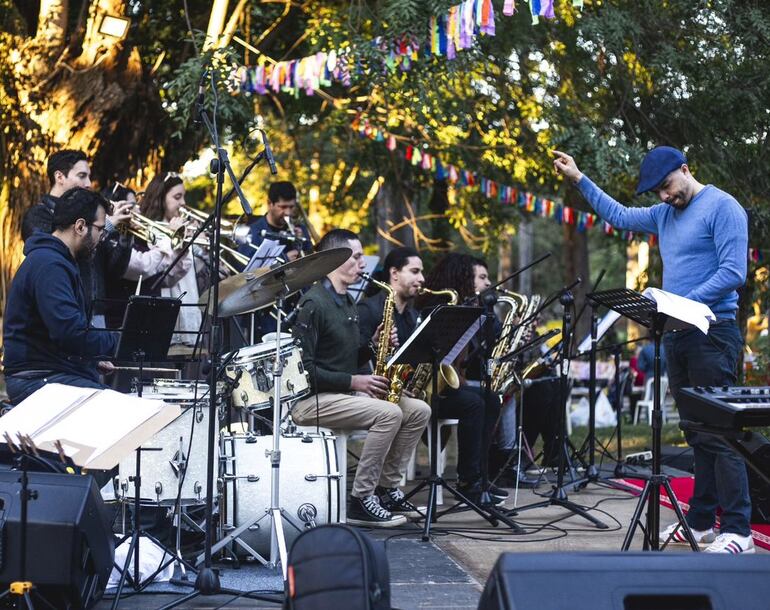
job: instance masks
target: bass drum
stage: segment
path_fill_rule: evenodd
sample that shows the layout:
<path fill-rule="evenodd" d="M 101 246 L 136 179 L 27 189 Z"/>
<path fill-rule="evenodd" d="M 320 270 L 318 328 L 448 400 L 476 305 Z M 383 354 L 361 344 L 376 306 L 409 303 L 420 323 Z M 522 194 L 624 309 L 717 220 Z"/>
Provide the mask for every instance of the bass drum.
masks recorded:
<path fill-rule="evenodd" d="M 174 505 L 178 495 L 182 505 L 192 505 L 205 501 L 206 487 L 209 421 L 209 386 L 201 382 L 158 379 L 142 386 L 142 397 L 178 404 L 183 413 L 142 445 L 143 451 L 141 457 L 141 502 L 164 505 Z M 136 464 L 135 451 L 122 459 L 118 467 L 118 477 L 113 481 L 116 499 L 133 500 L 136 494 L 134 484 Z"/>
<path fill-rule="evenodd" d="M 314 432 L 291 436 L 282 436 L 280 440 L 279 503 L 286 516 L 283 523 L 287 549 L 304 530 L 317 525 L 340 522 L 340 483 L 342 479 L 336 452 L 336 439 L 329 430 L 319 429 L 321 434 Z M 240 534 L 233 542 L 232 549 L 237 556 L 245 558 L 253 554 L 239 540 L 262 556 L 270 556 L 271 523 L 266 515 L 271 503 L 271 458 L 265 453 L 272 449 L 273 436 L 232 435 L 223 437 L 224 451 L 225 510 L 226 524 L 222 527 L 225 535 L 248 522 L 259 521 Z"/>

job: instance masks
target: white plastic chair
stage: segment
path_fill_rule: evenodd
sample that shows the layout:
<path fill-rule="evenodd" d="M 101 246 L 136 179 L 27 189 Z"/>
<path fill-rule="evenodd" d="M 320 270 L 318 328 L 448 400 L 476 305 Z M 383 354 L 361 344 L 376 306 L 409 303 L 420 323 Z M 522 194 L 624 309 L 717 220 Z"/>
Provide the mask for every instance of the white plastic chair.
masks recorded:
<path fill-rule="evenodd" d="M 645 385 L 645 389 L 643 398 L 637 402 L 636 410 L 633 421 L 634 425 L 638 424 L 640 413 L 643 409 L 646 413 L 647 421 L 650 422 L 654 404 L 654 378 L 646 379 Z M 660 403 L 661 407 L 662 423 L 667 423 L 667 415 L 666 398 L 669 386 L 669 381 L 667 376 L 661 376 L 660 385 Z"/>

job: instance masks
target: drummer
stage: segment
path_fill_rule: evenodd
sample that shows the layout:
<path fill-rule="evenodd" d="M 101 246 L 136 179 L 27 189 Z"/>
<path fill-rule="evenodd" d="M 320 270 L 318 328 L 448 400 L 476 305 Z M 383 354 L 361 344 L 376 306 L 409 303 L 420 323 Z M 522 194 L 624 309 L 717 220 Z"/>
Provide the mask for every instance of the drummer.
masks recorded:
<path fill-rule="evenodd" d="M 291 182 L 285 181 L 270 183 L 268 190 L 267 205 L 266 213 L 251 223 L 248 242 L 240 246 L 238 251 L 249 257 L 253 256 L 256 248 L 264 241 L 263 231 L 275 234 L 293 233 L 299 241 L 280 241 L 285 247 L 283 258 L 287 261 L 292 261 L 300 257 L 300 243 L 302 254 L 308 254 L 312 252 L 312 244 L 307 227 L 301 224 L 292 222 L 297 210 L 297 192 L 295 187 Z M 255 333 L 259 336 L 276 331 L 275 315 L 271 315 L 271 309 L 267 309 L 254 315 L 253 322 L 256 326 Z M 241 327 L 251 324 L 252 320 L 240 318 Z M 287 303 L 286 312 L 298 301 L 294 299 Z"/>
<path fill-rule="evenodd" d="M 398 486 L 403 471 L 430 418 L 430 408 L 422 401 L 404 396 L 397 405 L 383 399 L 389 388 L 389 380 L 383 376 L 355 374 L 361 365 L 373 356 L 369 344 L 359 347 L 358 315 L 355 303 L 347 292 L 348 287 L 357 282 L 364 263 L 362 246 L 356 233 L 341 229 L 335 229 L 326 234 L 317 245 L 318 252 L 344 247 L 352 250 L 350 257 L 321 281 L 316 283 L 302 298 L 294 332 L 299 337 L 303 350 L 303 363 L 311 378 L 311 395 L 297 403 L 292 413 L 295 422 L 301 425 L 319 425 L 342 429 L 364 429 L 368 430 L 357 468 L 348 509 L 348 523 L 370 527 L 391 527 L 404 523 L 406 516 L 417 516 L 416 508 L 407 501 Z M 370 341 L 375 345 L 381 340 L 379 327 Z"/>

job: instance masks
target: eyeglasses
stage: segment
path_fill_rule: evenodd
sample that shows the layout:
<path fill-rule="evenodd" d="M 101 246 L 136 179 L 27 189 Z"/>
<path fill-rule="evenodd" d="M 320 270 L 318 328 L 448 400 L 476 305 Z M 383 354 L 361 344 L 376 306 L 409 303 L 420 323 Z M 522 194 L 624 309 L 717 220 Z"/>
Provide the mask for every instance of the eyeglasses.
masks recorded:
<path fill-rule="evenodd" d="M 106 230 L 106 225 L 104 224 L 98 225 L 100 224 L 92 223 L 89 227 L 94 227 L 98 229 L 99 231 L 99 239 L 100 241 L 104 239 L 107 235 Z"/>
<path fill-rule="evenodd" d="M 170 179 L 175 178 L 180 178 L 179 174 L 175 172 L 167 172 L 164 177 L 163 180 L 164 183 Z"/>

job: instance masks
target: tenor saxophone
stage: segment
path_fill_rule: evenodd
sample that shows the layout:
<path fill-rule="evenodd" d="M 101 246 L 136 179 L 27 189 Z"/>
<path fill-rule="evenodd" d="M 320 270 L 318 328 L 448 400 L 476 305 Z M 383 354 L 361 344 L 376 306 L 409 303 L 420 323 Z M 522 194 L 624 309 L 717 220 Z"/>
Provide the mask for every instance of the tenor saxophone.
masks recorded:
<path fill-rule="evenodd" d="M 420 363 L 416 367 L 412 376 L 406 386 L 407 391 L 417 398 L 429 402 L 431 398 L 432 363 Z M 459 388 L 460 382 L 459 375 L 452 365 L 442 363 L 439 368 L 438 391 L 439 397 L 447 387 L 454 389 Z M 448 296 L 448 305 L 456 305 L 459 300 L 458 292 L 452 289 L 433 290 L 422 287 L 418 291 L 419 296 L 427 294 L 442 296 Z"/>
<path fill-rule="evenodd" d="M 394 316 L 395 304 L 395 290 L 388 284 L 377 280 L 365 273 L 360 273 L 361 277 L 385 291 L 386 297 L 383 310 L 382 327 L 376 354 L 374 374 L 388 378 L 390 382 L 389 389 L 386 400 L 396 405 L 400 400 L 403 389 L 403 380 L 401 376 L 403 372 L 398 365 L 388 369 L 387 362 L 391 354 L 390 338 L 395 320 Z"/>
<path fill-rule="evenodd" d="M 520 322 L 527 320 L 536 310 L 540 302 L 540 295 L 534 295 L 530 298 L 511 291 L 503 291 L 503 295 L 498 298 L 498 302 L 509 303 L 510 309 L 504 318 L 501 339 L 493 350 L 492 357 L 494 364 L 490 375 L 492 392 L 503 395 L 516 380 L 514 373 L 514 364 L 512 360 L 502 362 L 498 361 L 506 355 L 517 349 L 521 343 L 526 331 L 534 321 L 529 319 L 524 325 Z M 518 324 L 518 328 L 513 328 Z"/>

